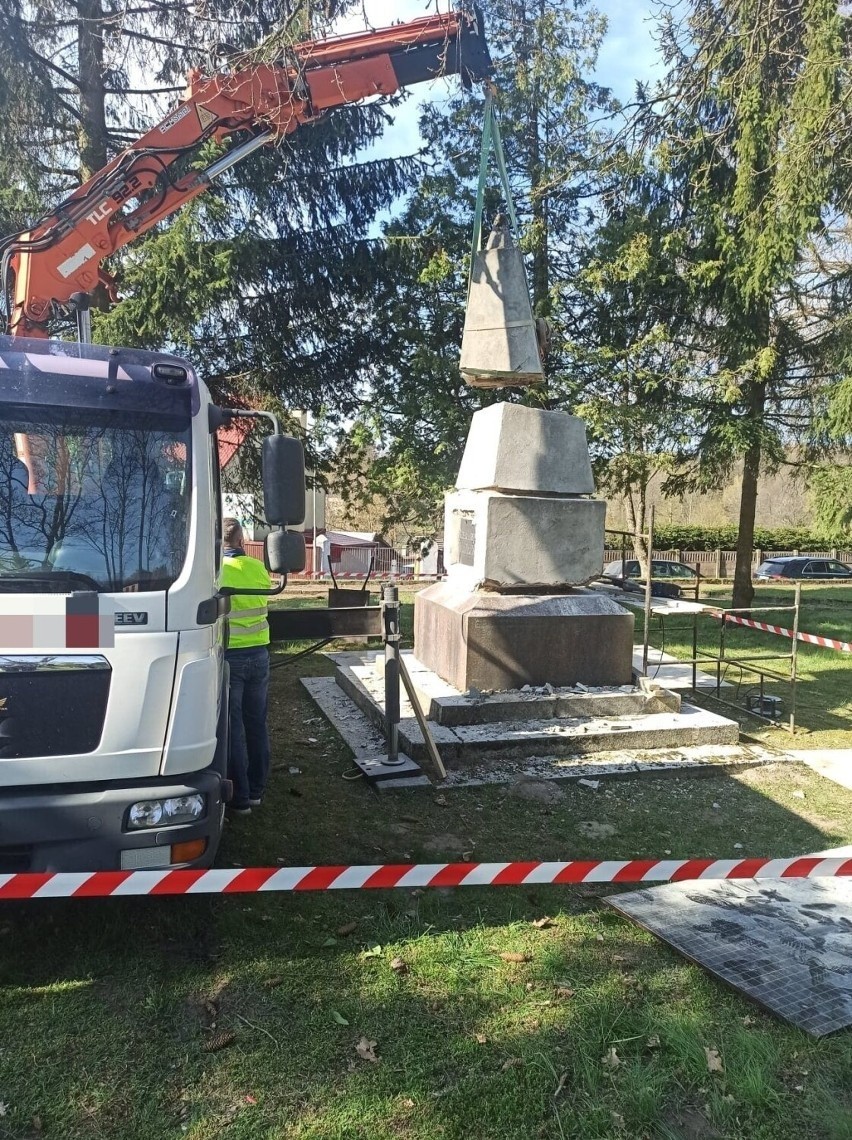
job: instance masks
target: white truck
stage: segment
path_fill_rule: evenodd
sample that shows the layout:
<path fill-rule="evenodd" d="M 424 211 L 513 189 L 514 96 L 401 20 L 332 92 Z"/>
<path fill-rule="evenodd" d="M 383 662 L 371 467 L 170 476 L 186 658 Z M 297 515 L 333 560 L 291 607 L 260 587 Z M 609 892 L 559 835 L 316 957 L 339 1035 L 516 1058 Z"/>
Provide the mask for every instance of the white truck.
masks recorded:
<path fill-rule="evenodd" d="M 188 363 L 162 354 L 3 337 L 0 341 L 0 871 L 131 869 L 208 864 L 215 856 L 229 786 L 227 780 L 227 669 L 224 661 L 226 600 L 217 587 L 221 560 L 221 501 L 216 431 L 226 419 Z M 264 440 L 265 511 L 272 524 L 299 523 L 304 512 L 304 469 L 300 442 L 276 433 Z M 285 574 L 304 565 L 304 546 L 300 534 L 278 530 L 268 538 L 269 569 Z"/>
<path fill-rule="evenodd" d="M 191 200 L 243 157 L 344 105 L 443 74 L 460 74 L 464 82 L 487 76 L 490 64 L 478 11 L 433 16 L 373 32 L 297 44 L 281 63 L 258 64 L 223 75 L 191 74 L 185 99 L 158 124 L 84 183 L 33 228 L 1 242 L 0 283 L 8 304 L 10 335 L 0 338 L 0 872 L 123 870 L 210 865 L 215 855 L 227 796 L 227 673 L 224 661 L 227 601 L 219 588 L 221 509 L 216 430 L 227 420 L 189 364 L 168 355 L 91 345 L 90 302 L 116 297 L 115 283 L 102 262 Z M 298 440 L 281 435 L 275 422 L 263 453 L 265 516 L 275 529 L 266 540 L 269 570 L 285 575 L 303 567 L 302 536 L 286 530 L 304 517 L 304 460 Z M 54 317 L 76 313 L 79 344 L 49 340 Z M 234 144 L 203 171 L 189 163 L 210 140 Z M 334 629 L 364 629 L 364 615 L 347 608 Z"/>

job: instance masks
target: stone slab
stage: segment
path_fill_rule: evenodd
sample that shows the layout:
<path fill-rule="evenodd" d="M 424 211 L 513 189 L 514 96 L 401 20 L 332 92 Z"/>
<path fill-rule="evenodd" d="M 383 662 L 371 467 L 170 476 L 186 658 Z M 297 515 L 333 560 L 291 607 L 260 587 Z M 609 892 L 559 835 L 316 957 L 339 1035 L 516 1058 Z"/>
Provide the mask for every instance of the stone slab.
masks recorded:
<path fill-rule="evenodd" d="M 821 750 L 789 749 L 786 754 L 791 758 L 806 765 L 822 776 L 841 786 L 852 789 L 852 749 L 825 749 Z"/>
<path fill-rule="evenodd" d="M 579 754 L 587 754 L 612 746 L 614 736 L 619 738 L 621 748 L 643 749 L 702 744 L 724 745 L 738 743 L 739 725 L 722 717 L 692 705 L 682 705 L 680 713 L 655 713 L 642 716 L 561 718 L 556 720 L 532 720 L 524 722 L 501 722 L 485 725 L 458 726 L 454 730 L 460 741 L 457 752 L 461 760 L 476 752 L 495 748 L 523 755 L 559 748 Z"/>
<path fill-rule="evenodd" d="M 584 594 L 529 596 L 470 592 L 453 583 L 442 581 L 419 593 L 415 601 L 415 655 L 425 665 L 461 693 L 473 687 L 480 690 L 509 690 L 531 685 L 573 686 L 577 684 L 614 686 L 632 684 L 633 616 L 607 597 Z"/>
<path fill-rule="evenodd" d="M 674 883 L 608 897 L 608 905 L 651 932 L 723 981 L 816 1038 L 852 1026 L 852 956 L 849 933 L 852 928 L 852 883 L 839 879 L 815 879 L 778 882 L 732 881 Z"/>
<path fill-rule="evenodd" d="M 502 402 L 477 411 L 473 415 L 456 483 L 458 490 L 494 490 L 527 494 L 541 492 L 564 495 L 589 495 L 595 490 L 583 420 L 565 413 Z"/>
<path fill-rule="evenodd" d="M 472 787 L 515 783 L 518 779 L 559 780 L 597 780 L 661 776 L 668 774 L 695 775 L 714 770 L 734 770 L 782 761 L 786 758 L 757 745 L 720 745 L 674 746 L 649 750 L 611 748 L 588 755 L 562 755 L 546 751 L 521 758 L 505 756 L 498 752 L 488 751 L 458 767 L 450 767 L 442 788 Z M 383 739 L 366 716 L 330 677 L 302 678 L 302 683 L 325 716 L 331 722 L 353 753 L 362 753 L 365 746 L 370 747 L 370 736 L 382 746 Z M 589 787 L 589 796 L 598 794 L 596 788 Z M 332 654 L 331 659 L 352 655 Z M 424 777 L 423 787 L 429 783 Z"/>
<path fill-rule="evenodd" d="M 667 689 L 679 691 L 692 689 L 692 666 L 679 661 L 673 656 L 649 646 L 647 677 L 652 681 L 656 681 Z M 698 669 L 696 673 L 696 688 L 703 691 L 716 689 L 716 678 Z M 633 657 L 633 667 L 637 674 L 641 674 L 643 665 L 643 646 L 634 646 Z M 733 687 L 729 681 L 721 680 L 721 688 L 729 689 Z"/>
<path fill-rule="evenodd" d="M 584 755 L 604 750 L 669 748 L 696 745 L 734 745 L 739 739 L 739 726 L 734 722 L 694 706 L 684 705 L 678 713 L 671 712 L 617 717 L 592 717 L 536 718 L 451 727 L 435 724 L 429 726 L 446 767 L 481 761 L 483 754 L 499 751 L 503 757 L 519 759 L 543 754 Z M 384 724 L 384 682 L 370 666 L 369 655 L 365 654 L 360 668 L 349 661 L 338 665 L 335 679 L 340 687 L 377 727 Z M 425 743 L 407 696 L 403 693 L 400 702 L 399 736 L 401 749 L 420 763 L 428 762 Z"/>
<path fill-rule="evenodd" d="M 363 769 L 365 765 L 374 767 L 386 750 L 386 743 L 383 735 L 330 677 L 301 677 L 301 683 L 352 752 L 355 763 Z M 405 774 L 393 773 L 373 785 L 379 792 L 397 788 L 430 787 L 431 781 L 418 765 L 419 775 L 413 772 Z"/>
<path fill-rule="evenodd" d="M 680 696 L 657 685 L 652 685 L 645 689 L 637 685 L 595 688 L 557 687 L 552 686 L 483 694 L 467 695 L 445 682 L 415 657 L 410 650 L 402 653 L 423 714 L 438 724 L 453 727 L 463 724 L 491 723 L 499 721 L 578 716 L 616 716 L 680 710 Z M 371 670 L 379 677 L 384 677 L 384 655 L 378 654 L 372 666 L 360 663 L 352 666 L 355 672 Z"/>
<path fill-rule="evenodd" d="M 603 565 L 606 503 L 602 500 L 507 494 L 495 491 L 456 491 L 445 497 L 445 564 L 449 579 L 465 583 L 470 588 L 563 588 L 587 583 L 601 574 Z"/>

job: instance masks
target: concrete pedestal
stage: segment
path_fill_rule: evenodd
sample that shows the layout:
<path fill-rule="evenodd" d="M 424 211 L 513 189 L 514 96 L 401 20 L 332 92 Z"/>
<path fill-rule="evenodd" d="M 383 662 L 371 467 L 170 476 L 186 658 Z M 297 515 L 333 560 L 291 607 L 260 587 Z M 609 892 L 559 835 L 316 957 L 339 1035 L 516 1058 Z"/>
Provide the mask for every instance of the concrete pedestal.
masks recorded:
<path fill-rule="evenodd" d="M 445 561 L 451 581 L 472 590 L 484 586 L 491 589 L 556 588 L 587 583 L 603 572 L 606 503 L 601 500 L 549 496 L 513 495 L 490 491 L 457 491 L 447 495 L 445 501 Z"/>
<path fill-rule="evenodd" d="M 415 653 L 421 662 L 462 693 L 473 687 L 480 690 L 508 690 L 530 685 L 564 686 L 577 684 L 617 686 L 631 683 L 634 617 L 608 598 L 580 593 L 554 596 L 504 595 L 470 591 L 450 583 L 438 583 L 417 595 L 415 610 Z"/>
<path fill-rule="evenodd" d="M 581 419 L 567 414 L 514 404 L 498 403 L 477 411 L 473 416 L 456 483 L 457 490 L 500 490 L 516 494 L 537 494 L 544 490 L 550 494 L 575 496 L 592 494 L 595 489 L 584 424 Z"/>

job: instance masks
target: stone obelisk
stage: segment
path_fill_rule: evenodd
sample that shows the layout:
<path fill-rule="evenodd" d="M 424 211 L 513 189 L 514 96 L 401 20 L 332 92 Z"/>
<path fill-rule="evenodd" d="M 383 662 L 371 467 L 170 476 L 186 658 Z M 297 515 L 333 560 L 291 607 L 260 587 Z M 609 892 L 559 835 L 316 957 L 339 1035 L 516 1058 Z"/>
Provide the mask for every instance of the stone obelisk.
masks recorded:
<path fill-rule="evenodd" d="M 632 683 L 633 616 L 610 598 L 581 589 L 602 572 L 606 503 L 591 497 L 594 485 L 583 421 L 567 414 L 500 402 L 474 414 L 454 492 L 445 499 L 445 561 L 447 579 L 422 591 L 415 602 L 415 654 L 419 661 L 457 689 L 506 690 L 541 684 L 613 686 Z"/>

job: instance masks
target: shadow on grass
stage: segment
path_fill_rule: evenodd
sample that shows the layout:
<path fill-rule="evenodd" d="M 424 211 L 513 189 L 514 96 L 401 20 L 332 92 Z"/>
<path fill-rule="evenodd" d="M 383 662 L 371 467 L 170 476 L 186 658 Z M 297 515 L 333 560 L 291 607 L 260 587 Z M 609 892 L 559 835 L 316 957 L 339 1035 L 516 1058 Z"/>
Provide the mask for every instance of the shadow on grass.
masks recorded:
<path fill-rule="evenodd" d="M 768 1017 L 605 907 L 606 885 L 341 893 L 311 895 L 4 903 L 0 909 L 0 1100 L 7 1106 L 0 1134 L 15 1137 L 214 1140 L 362 1140 L 511 1140 L 674 1136 L 694 1140 L 788 1140 L 793 1136 L 837 1140 L 852 1133 L 847 1090 L 852 1084 L 852 1034 L 816 1042 Z M 349 754 L 299 686 L 298 675 L 331 671 L 322 657 L 273 673 L 274 779 L 262 811 L 228 825 L 220 861 L 225 866 L 454 860 L 471 850 L 473 860 L 795 855 L 852 839 L 852 795 L 792 765 L 732 777 L 723 773 L 603 783 L 597 791 L 563 783 L 556 804 L 531 803 L 506 786 L 457 790 L 439 799 L 429 790 L 377 796 L 360 782 L 346 782 Z M 707 1050 L 718 1050 L 724 1071 L 710 1072 Z"/>
<path fill-rule="evenodd" d="M 4 989 L 2 1079 L 14 1136 L 86 1137 L 254 1137 L 380 1140 L 400 1138 L 652 1137 L 841 1137 L 850 1120 L 842 1093 L 852 1059 L 848 1038 L 819 1044 L 772 1021 L 609 912 L 565 909 L 566 892 L 542 890 L 538 901 L 508 899 L 503 921 L 484 920 L 482 890 L 418 900 L 403 914 L 374 896 L 352 935 L 323 946 L 352 908 L 334 910 L 325 899 L 129 900 L 112 909 L 98 902 L 31 913 L 31 936 L 61 929 L 64 947 L 41 941 L 55 970 L 49 983 L 34 984 L 24 961 Z M 194 942 L 212 927 L 216 949 L 202 962 L 194 952 Z M 203 1051 L 223 1031 L 234 1035 L 230 1046 L 212 1054 Z M 724 1072 L 709 1073 L 707 1049 L 718 1052 Z M 553 924 L 537 929 L 529 920 L 550 913 Z M 455 913 L 481 920 L 462 930 Z"/>

